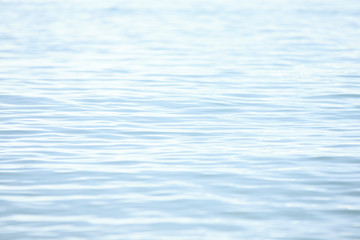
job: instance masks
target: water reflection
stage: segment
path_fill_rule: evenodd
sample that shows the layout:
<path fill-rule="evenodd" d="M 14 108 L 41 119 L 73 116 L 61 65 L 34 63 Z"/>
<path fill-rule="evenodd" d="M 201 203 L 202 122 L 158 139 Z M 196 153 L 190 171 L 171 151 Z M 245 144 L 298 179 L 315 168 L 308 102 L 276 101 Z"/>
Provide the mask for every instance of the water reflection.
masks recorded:
<path fill-rule="evenodd" d="M 91 1 L 53 2 L 52 1 L 1 1 L 3 20 L 0 24 L 0 98 L 1 116 L 0 213 L 1 239 L 258 239 L 345 239 L 358 238 L 359 205 L 357 200 L 358 194 L 359 105 L 358 36 L 356 18 L 360 5 L 355 1 L 300 1 L 289 3 L 283 1 L 240 3 L 236 1 L 190 1 L 157 3 L 153 1 Z"/>

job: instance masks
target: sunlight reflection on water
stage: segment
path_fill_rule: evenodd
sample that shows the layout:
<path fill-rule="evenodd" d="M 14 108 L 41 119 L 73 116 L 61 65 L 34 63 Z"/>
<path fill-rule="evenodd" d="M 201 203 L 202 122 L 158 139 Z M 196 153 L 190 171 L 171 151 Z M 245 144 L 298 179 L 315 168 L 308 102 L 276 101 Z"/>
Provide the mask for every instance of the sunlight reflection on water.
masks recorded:
<path fill-rule="evenodd" d="M 257 0 L 249 3 L 234 1 L 132 1 L 16 1 L 0 1 L 2 21 L 0 25 L 0 127 L 1 154 L 0 175 L 0 239 L 257 239 L 359 239 L 359 133 L 359 45 L 358 16 L 360 5 L 357 1 L 270 1 Z"/>

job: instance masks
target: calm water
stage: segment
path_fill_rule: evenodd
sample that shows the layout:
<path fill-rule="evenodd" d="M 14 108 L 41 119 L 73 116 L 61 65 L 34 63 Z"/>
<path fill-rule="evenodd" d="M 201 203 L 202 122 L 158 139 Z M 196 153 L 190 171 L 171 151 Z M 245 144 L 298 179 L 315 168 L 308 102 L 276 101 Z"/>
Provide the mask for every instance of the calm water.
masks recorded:
<path fill-rule="evenodd" d="M 223 240 L 235 239 L 318 240 L 360 239 L 360 2 L 355 0 L 273 1 L 258 0 L 245 3 L 230 0 L 146 1 L 68 1 L 0 0 L 0 157 L 0 240 L 51 239 L 68 240 L 173 239 L 186 240 L 190 239 Z"/>

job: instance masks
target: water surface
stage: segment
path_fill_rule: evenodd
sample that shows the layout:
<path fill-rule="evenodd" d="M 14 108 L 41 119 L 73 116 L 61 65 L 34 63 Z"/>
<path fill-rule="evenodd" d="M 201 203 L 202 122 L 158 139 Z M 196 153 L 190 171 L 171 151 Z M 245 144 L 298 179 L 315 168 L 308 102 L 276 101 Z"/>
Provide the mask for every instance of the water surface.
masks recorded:
<path fill-rule="evenodd" d="M 191 1 L 66 1 L 4 1 L 0 2 L 0 142 L 0 240 L 55 239 L 67 240 L 168 239 L 222 239 L 331 240 L 360 238 L 359 163 L 360 141 L 360 44 L 360 5 L 358 1 L 299 0 L 290 2 L 257 0 L 250 3 L 229 0 Z"/>

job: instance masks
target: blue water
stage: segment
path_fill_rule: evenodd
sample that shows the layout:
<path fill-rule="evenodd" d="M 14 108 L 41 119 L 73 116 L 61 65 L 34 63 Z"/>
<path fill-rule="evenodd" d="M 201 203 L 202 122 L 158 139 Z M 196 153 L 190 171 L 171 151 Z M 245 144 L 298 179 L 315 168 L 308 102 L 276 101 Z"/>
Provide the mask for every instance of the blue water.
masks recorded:
<path fill-rule="evenodd" d="M 329 240 L 360 239 L 360 2 L 355 0 L 318 0 L 272 1 L 256 0 L 249 3 L 234 0 L 134 1 L 92 1 L 0 0 L 0 240 L 54 239 L 65 240 L 175 239 L 192 240 L 268 239 L 273 240 Z"/>

